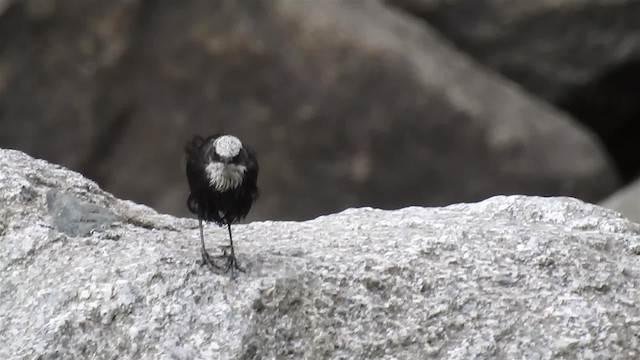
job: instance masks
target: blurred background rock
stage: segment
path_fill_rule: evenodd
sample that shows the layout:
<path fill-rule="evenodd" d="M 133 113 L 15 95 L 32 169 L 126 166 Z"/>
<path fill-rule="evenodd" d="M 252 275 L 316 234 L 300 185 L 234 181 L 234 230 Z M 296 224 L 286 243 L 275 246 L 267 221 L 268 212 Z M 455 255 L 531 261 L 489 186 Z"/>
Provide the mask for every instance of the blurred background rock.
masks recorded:
<path fill-rule="evenodd" d="M 175 215 L 186 215 L 183 143 L 194 134 L 233 133 L 256 148 L 262 166 L 260 181 L 263 195 L 249 219 L 304 219 L 354 206 L 396 208 L 411 205 L 436 205 L 479 200 L 495 194 L 568 195 L 592 202 L 625 196 L 624 212 L 640 221 L 639 191 L 615 192 L 626 185 L 640 187 L 640 139 L 640 2 L 636 0 L 507 1 L 503 0 L 366 0 L 332 1 L 292 0 L 108 0 L 0 0 L 0 147 L 15 148 L 81 172 L 115 194 Z"/>

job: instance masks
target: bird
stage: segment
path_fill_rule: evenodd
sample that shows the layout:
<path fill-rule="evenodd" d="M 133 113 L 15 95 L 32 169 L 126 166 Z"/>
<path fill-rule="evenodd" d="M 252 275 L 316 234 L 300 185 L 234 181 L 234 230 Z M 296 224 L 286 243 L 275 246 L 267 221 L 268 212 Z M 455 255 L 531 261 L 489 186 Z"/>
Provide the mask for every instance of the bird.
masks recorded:
<path fill-rule="evenodd" d="M 204 138 L 197 135 L 185 143 L 186 161 L 186 173 L 189 189 L 187 204 L 189 211 L 198 217 L 203 264 L 207 264 L 211 270 L 235 271 L 246 272 L 238 263 L 234 249 L 231 225 L 245 219 L 259 195 L 260 190 L 257 184 L 259 170 L 259 166 L 255 152 L 251 147 L 244 144 L 234 135 L 213 134 Z M 203 225 L 205 221 L 213 222 L 220 226 L 227 226 L 230 246 L 225 246 L 221 257 L 227 259 L 223 267 L 216 265 L 206 249 L 204 237 Z"/>

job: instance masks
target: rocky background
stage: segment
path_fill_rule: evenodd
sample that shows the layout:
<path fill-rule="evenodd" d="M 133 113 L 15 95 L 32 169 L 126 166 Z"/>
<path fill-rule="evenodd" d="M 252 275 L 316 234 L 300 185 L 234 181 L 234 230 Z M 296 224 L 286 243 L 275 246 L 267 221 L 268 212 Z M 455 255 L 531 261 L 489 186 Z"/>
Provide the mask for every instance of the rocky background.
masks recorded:
<path fill-rule="evenodd" d="M 264 194 L 249 219 L 304 219 L 354 206 L 394 208 L 410 205 L 438 205 L 482 199 L 495 194 L 568 195 L 592 202 L 603 200 L 638 177 L 640 170 L 640 20 L 640 2 L 633 0 L 511 1 L 489 0 L 390 0 L 386 1 L 226 0 L 163 1 L 159 0 L 0 0 L 0 147 L 16 149 L 77 170 L 117 196 L 150 205 L 160 211 L 185 216 L 186 183 L 183 172 L 182 144 L 192 135 L 219 132 L 234 133 L 257 149 L 262 166 L 261 185 Z M 640 219 L 638 191 L 625 190 L 626 215 Z"/>

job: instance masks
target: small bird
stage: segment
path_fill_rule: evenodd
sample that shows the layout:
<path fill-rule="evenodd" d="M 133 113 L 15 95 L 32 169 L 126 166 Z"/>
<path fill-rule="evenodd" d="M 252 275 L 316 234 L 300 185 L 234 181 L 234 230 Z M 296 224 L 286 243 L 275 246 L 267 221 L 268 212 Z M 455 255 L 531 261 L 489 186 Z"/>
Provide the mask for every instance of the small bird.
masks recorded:
<path fill-rule="evenodd" d="M 250 147 L 245 145 L 235 136 L 215 134 L 204 138 L 195 135 L 185 146 L 185 151 L 187 155 L 186 174 L 190 191 L 187 202 L 188 209 L 198 217 L 200 236 L 202 245 L 201 252 L 203 260 L 212 270 L 222 268 L 215 264 L 206 249 L 204 240 L 203 227 L 203 221 L 212 221 L 221 226 L 226 226 L 228 230 L 230 245 L 224 249 L 222 257 L 226 258 L 224 269 L 225 273 L 231 270 L 245 271 L 239 265 L 235 256 L 231 229 L 231 225 L 245 218 L 259 195 L 260 190 L 257 185 L 259 166 L 255 153 Z M 226 248 L 231 250 L 227 253 Z"/>

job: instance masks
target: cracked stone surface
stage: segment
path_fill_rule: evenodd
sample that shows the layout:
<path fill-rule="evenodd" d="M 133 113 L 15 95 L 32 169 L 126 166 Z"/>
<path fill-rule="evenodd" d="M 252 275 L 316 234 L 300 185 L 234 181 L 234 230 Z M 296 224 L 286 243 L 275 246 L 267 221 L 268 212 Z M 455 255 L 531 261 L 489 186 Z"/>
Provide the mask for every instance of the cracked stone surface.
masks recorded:
<path fill-rule="evenodd" d="M 197 221 L 159 214 L 149 208 L 116 198 L 78 174 L 12 150 L 0 150 L 0 359 L 43 358 L 92 359 L 228 359 L 291 358 L 386 359 L 593 358 L 634 359 L 640 357 L 640 226 L 615 212 L 570 198 L 499 196 L 481 202 L 437 208 L 406 208 L 392 212 L 361 207 L 303 222 L 256 222 L 234 227 L 239 260 L 248 270 L 234 279 L 200 266 Z M 73 237 L 57 230 L 47 209 L 46 193 L 52 189 L 111 211 L 119 220 L 85 237 Z M 205 230 L 210 249 L 226 243 L 225 230 L 209 225 Z"/>

